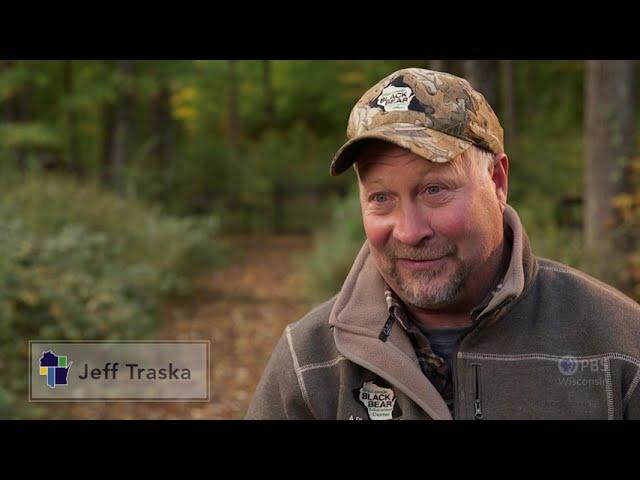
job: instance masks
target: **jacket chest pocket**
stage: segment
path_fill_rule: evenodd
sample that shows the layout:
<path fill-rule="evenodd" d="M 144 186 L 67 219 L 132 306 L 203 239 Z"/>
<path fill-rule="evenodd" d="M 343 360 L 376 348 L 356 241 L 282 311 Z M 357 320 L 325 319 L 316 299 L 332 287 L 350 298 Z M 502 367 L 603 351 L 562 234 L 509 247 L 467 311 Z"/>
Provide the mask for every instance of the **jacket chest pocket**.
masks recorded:
<path fill-rule="evenodd" d="M 614 419 L 614 398 L 609 363 L 606 358 L 555 357 L 538 355 L 517 355 L 509 356 L 460 353 L 457 362 L 457 392 L 456 397 L 459 419 Z"/>

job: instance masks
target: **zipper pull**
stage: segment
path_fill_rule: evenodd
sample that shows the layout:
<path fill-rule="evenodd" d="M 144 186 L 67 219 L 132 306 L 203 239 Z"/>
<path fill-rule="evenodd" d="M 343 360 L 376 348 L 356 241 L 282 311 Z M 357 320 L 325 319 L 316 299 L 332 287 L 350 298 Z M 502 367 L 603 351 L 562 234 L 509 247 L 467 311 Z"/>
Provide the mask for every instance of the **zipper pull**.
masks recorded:
<path fill-rule="evenodd" d="M 474 419 L 479 420 L 483 419 L 483 414 L 481 406 L 480 393 L 480 365 L 476 364 L 472 366 L 474 375 L 475 390 L 474 411 Z"/>
<path fill-rule="evenodd" d="M 482 412 L 480 399 L 477 398 L 474 402 L 474 419 L 479 420 L 483 419 L 483 414 Z"/>
<path fill-rule="evenodd" d="M 383 328 L 378 337 L 382 342 L 386 342 L 389 336 L 390 336 L 391 330 L 395 320 L 395 318 L 393 315 L 389 315 L 389 316 Z"/>

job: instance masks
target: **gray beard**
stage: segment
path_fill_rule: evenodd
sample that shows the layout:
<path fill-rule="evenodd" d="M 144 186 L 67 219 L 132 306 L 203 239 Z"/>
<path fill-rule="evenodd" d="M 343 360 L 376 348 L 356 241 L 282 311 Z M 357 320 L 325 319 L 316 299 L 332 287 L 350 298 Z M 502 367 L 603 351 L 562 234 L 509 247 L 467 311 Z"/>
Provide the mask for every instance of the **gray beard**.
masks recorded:
<path fill-rule="evenodd" d="M 455 262 L 456 268 L 446 284 L 436 288 L 430 284 L 434 279 L 443 274 L 444 267 L 434 271 L 411 272 L 411 282 L 407 282 L 400 276 L 395 263 L 391 264 L 389 274 L 398 289 L 397 293 L 405 302 L 422 309 L 430 309 L 444 306 L 452 304 L 456 302 L 460 296 L 466 283 L 469 274 L 469 270 L 468 266 L 458 259 L 454 257 L 449 257 L 449 261 Z"/>

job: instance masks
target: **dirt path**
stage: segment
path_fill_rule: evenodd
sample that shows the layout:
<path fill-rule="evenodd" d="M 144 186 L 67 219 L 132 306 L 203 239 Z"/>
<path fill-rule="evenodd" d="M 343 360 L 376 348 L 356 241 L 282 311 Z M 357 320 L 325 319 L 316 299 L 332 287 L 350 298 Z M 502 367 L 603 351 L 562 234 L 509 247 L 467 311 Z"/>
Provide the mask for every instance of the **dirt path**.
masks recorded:
<path fill-rule="evenodd" d="M 211 340 L 211 401 L 207 403 L 79 403 L 71 406 L 71 417 L 78 418 L 127 419 L 236 419 L 244 416 L 252 394 L 274 346 L 286 325 L 298 319 L 308 311 L 311 304 L 299 291 L 300 279 L 297 275 L 294 260 L 297 255 L 311 249 L 311 237 L 302 235 L 286 235 L 253 237 L 244 235 L 224 238 L 237 249 L 239 255 L 230 266 L 200 275 L 195 279 L 196 293 L 192 300 L 172 303 L 167 310 L 167 323 L 157 336 L 158 339 Z"/>

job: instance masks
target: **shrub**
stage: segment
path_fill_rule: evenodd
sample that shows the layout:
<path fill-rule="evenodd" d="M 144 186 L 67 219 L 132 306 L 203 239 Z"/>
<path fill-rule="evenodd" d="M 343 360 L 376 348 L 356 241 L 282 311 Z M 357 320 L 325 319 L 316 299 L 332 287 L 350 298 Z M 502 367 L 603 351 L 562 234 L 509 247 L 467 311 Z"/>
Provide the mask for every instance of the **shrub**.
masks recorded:
<path fill-rule="evenodd" d="M 212 265 L 222 258 L 222 251 L 210 240 L 216 229 L 215 218 L 174 218 L 141 203 L 122 198 L 93 184 L 81 185 L 73 180 L 56 177 L 26 176 L 20 183 L 5 184 L 0 202 L 0 369 L 0 416 L 12 411 L 14 416 L 22 414 L 19 405 L 26 395 L 28 340 L 133 339 L 149 338 L 159 325 L 161 300 L 169 295 L 184 295 L 190 292 L 186 274 L 196 265 Z"/>

